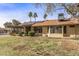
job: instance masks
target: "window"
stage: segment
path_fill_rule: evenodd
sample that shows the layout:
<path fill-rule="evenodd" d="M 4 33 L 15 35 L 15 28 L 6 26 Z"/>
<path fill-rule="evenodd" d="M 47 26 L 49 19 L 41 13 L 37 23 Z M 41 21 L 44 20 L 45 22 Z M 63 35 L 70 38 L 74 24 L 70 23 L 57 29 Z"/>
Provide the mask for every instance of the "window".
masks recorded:
<path fill-rule="evenodd" d="M 57 27 L 57 32 L 60 33 L 62 33 L 62 27 L 60 26 Z"/>
<path fill-rule="evenodd" d="M 62 27 L 60 26 L 51 26 L 50 29 L 50 33 L 62 33 Z"/>
<path fill-rule="evenodd" d="M 55 27 L 51 26 L 50 29 L 50 33 L 55 33 Z"/>
<path fill-rule="evenodd" d="M 35 30 L 36 33 L 42 33 L 42 27 L 36 27 Z"/>

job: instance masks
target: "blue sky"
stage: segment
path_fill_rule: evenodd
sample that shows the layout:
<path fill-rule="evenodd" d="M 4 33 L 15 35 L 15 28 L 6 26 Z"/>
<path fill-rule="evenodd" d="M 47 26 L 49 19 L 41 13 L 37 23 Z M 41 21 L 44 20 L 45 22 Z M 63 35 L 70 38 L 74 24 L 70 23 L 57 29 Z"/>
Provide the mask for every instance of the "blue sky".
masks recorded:
<path fill-rule="evenodd" d="M 36 8 L 34 4 L 28 3 L 0 3 L 0 27 L 5 27 L 2 25 L 6 22 L 9 22 L 10 20 L 10 23 L 12 19 L 15 19 L 20 21 L 21 22 L 29 21 L 28 13 L 31 11 L 34 13 L 35 12 L 37 12 L 38 16 L 37 21 L 44 20 L 43 18 L 44 12 L 44 10 L 43 9 L 39 7 L 40 8 Z M 69 17 L 68 16 L 64 9 L 60 10 L 58 10 L 53 12 L 53 15 L 50 15 L 46 18 L 49 19 L 57 19 L 58 13 L 62 13 L 61 12 L 65 14 L 65 17 Z M 32 19 L 33 21 L 35 20 L 33 19 Z"/>

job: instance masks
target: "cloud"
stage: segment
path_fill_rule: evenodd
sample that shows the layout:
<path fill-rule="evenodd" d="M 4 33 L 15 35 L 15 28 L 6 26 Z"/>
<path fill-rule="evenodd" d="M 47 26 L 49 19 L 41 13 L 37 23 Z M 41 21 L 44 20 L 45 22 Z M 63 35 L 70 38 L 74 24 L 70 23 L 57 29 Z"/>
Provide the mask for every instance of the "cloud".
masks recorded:
<path fill-rule="evenodd" d="M 2 25 L 6 22 L 8 22 L 10 21 L 6 18 L 2 17 L 0 17 L 0 27 L 4 27 L 4 25 Z"/>
<path fill-rule="evenodd" d="M 21 22 L 27 21 L 28 20 L 26 16 L 26 13 L 24 11 L 20 10 L 15 10 L 17 11 L 9 11 L 5 12 L 7 11 L 0 12 L 0 27 L 5 27 L 2 25 L 6 22 L 11 22 L 13 18 L 14 19 L 15 19 Z"/>

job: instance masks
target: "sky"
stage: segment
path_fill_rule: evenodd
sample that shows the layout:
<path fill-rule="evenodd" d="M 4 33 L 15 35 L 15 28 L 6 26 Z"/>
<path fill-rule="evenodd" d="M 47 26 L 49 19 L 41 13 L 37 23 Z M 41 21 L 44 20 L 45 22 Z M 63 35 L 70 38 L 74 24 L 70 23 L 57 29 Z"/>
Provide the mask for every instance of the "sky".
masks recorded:
<path fill-rule="evenodd" d="M 43 19 L 44 21 L 43 16 L 45 12 L 44 9 L 40 7 L 38 8 L 37 9 L 33 3 L 0 3 L 0 27 L 4 27 L 3 23 L 4 24 L 6 22 L 11 22 L 13 18 L 14 19 L 15 19 L 21 22 L 21 23 L 26 22 L 30 20 L 28 16 L 28 14 L 31 10 L 34 14 L 35 11 L 38 15 L 37 21 L 42 21 Z M 64 9 L 62 9 L 60 10 L 54 11 L 52 15 L 49 14 L 47 18 L 48 19 L 57 19 L 58 17 L 59 12 L 60 13 L 64 13 L 66 18 L 67 17 L 69 16 Z M 33 21 L 35 21 L 33 17 L 32 20 Z"/>

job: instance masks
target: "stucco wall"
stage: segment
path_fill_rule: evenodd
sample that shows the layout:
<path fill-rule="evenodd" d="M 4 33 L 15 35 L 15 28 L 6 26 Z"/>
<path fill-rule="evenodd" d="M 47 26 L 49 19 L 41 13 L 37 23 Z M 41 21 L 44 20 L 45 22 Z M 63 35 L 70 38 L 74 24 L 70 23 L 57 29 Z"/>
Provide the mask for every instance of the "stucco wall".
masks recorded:
<path fill-rule="evenodd" d="M 47 37 L 63 37 L 63 34 L 55 33 L 57 34 L 42 34 L 42 36 Z"/>
<path fill-rule="evenodd" d="M 63 37 L 63 34 L 61 33 L 49 33 L 49 31 L 48 27 L 42 27 L 42 36 L 47 37 Z"/>
<path fill-rule="evenodd" d="M 50 33 L 49 35 L 47 27 L 43 27 L 43 31 L 42 36 L 55 37 L 69 37 L 74 38 L 75 37 L 79 37 L 79 25 L 77 25 L 73 27 L 67 26 L 67 33 L 65 35 L 68 35 L 66 36 L 63 35 L 65 34 L 59 33 Z"/>
<path fill-rule="evenodd" d="M 76 27 L 69 27 L 68 25 L 68 29 L 67 32 L 68 30 L 67 34 L 69 34 L 71 38 L 72 37 L 79 37 L 79 25 L 74 26 Z"/>
<path fill-rule="evenodd" d="M 67 35 L 70 37 L 74 37 L 75 35 L 75 27 L 73 27 L 67 26 Z"/>
<path fill-rule="evenodd" d="M 79 35 L 79 25 L 76 25 L 76 35 Z"/>
<path fill-rule="evenodd" d="M 48 37 L 63 37 L 63 34 L 56 33 L 54 34 L 48 34 Z"/>

